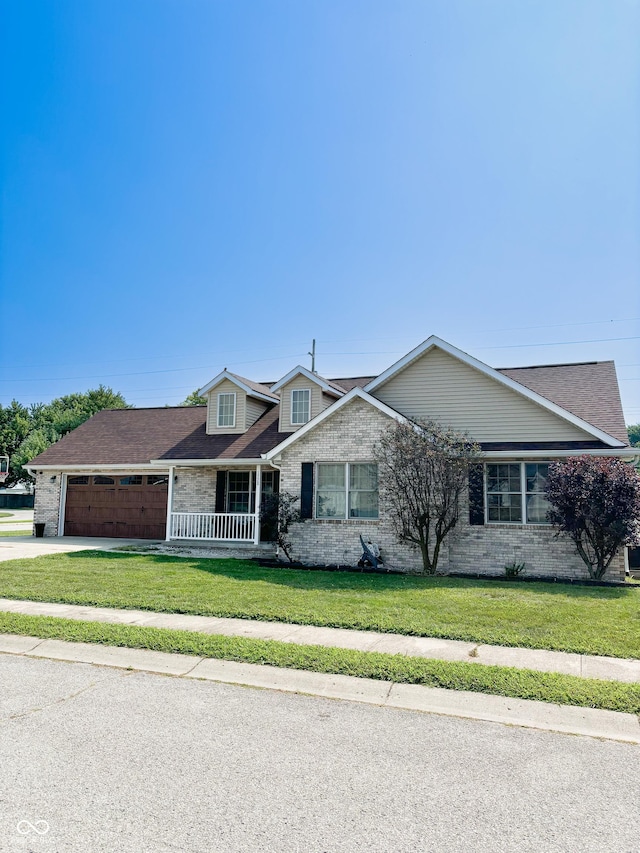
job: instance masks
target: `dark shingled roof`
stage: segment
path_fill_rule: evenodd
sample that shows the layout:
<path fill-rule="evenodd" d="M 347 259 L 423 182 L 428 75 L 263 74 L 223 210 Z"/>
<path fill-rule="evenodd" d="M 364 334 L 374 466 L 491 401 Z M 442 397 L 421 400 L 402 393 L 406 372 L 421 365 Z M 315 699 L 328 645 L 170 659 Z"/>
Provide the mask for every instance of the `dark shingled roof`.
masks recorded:
<path fill-rule="evenodd" d="M 513 368 L 503 368 L 498 371 L 625 443 L 629 443 L 619 392 L 614 361 L 604 361 L 570 364 L 563 364 Z"/>
<path fill-rule="evenodd" d="M 351 390 L 355 387 L 359 387 L 363 388 L 373 380 L 376 376 L 368 376 L 364 377 L 340 378 L 331 380 L 331 383 L 336 387 L 347 392 Z"/>
<path fill-rule="evenodd" d="M 266 411 L 244 434 L 206 435 L 206 410 L 205 406 L 189 407 L 107 410 L 100 412 L 39 455 L 30 465 L 61 465 L 59 466 L 118 464 L 127 465 L 147 463 L 151 460 L 210 459 L 257 459 L 291 434 L 278 432 L 279 404 Z M 609 434 L 628 444 L 628 438 L 620 401 L 614 363 L 608 361 L 587 363 L 499 369 L 499 372 L 541 395 Z M 351 377 L 331 380 L 332 384 L 346 392 L 357 386 L 363 387 L 376 377 Z M 253 383 L 255 390 L 266 385 Z"/>
<path fill-rule="evenodd" d="M 223 459 L 256 458 L 285 439 L 290 434 L 277 432 L 279 407 L 272 408 L 243 434 L 223 435 L 207 435 L 205 431 L 207 409 L 203 406 L 192 407 L 107 410 L 94 414 L 90 419 L 34 459 L 34 465 L 144 464 L 153 459 Z"/>
<path fill-rule="evenodd" d="M 228 371 L 226 372 L 244 384 L 252 390 L 258 393 L 267 396 L 276 402 L 280 399 L 272 392 L 270 387 L 262 383 L 258 383 L 237 374 Z"/>

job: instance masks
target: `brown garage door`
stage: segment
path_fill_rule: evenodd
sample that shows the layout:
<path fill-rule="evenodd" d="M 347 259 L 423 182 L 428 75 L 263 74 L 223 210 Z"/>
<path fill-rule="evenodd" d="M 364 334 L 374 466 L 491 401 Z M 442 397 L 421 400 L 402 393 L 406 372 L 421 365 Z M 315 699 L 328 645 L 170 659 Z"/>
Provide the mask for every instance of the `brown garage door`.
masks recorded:
<path fill-rule="evenodd" d="M 76 476 L 68 478 L 65 511 L 64 534 L 70 536 L 84 536 L 159 539 L 165 539 L 168 486 L 168 476 L 162 475 L 101 476 Z"/>

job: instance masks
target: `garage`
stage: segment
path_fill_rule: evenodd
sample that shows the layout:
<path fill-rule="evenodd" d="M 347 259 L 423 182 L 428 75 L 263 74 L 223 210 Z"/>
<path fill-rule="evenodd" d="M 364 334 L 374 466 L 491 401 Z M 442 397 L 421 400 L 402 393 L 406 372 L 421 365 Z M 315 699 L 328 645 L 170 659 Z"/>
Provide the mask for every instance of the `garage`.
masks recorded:
<path fill-rule="evenodd" d="M 168 491 L 168 475 L 131 475 L 68 476 L 67 483 L 64 528 L 64 535 L 69 536 L 157 539 L 165 539 Z"/>

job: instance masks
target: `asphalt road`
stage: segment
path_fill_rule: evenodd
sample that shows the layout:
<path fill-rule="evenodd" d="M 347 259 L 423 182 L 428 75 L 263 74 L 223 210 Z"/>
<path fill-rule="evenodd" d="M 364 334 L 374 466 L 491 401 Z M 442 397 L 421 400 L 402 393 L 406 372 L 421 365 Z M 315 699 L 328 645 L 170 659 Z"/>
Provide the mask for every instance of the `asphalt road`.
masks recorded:
<path fill-rule="evenodd" d="M 637 853 L 640 849 L 640 747 L 370 706 L 91 666 L 0 655 L 0 851 L 146 853 L 235 853 L 239 851 L 392 853 L 446 851 L 536 851 L 585 851 Z"/>

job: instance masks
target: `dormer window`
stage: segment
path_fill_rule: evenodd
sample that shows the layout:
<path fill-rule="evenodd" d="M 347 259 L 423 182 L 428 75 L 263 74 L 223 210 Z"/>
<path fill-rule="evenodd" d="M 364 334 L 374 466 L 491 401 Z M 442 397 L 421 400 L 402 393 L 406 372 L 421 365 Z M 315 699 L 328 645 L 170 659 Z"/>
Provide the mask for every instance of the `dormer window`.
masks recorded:
<path fill-rule="evenodd" d="M 293 389 L 291 392 L 291 426 L 298 426 L 307 423 L 310 419 L 310 403 L 311 393 L 310 389 Z"/>
<path fill-rule="evenodd" d="M 217 426 L 222 427 L 234 428 L 236 419 L 236 393 L 222 393 L 218 394 L 218 403 Z"/>

